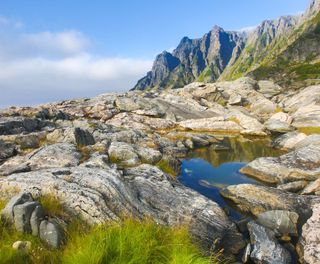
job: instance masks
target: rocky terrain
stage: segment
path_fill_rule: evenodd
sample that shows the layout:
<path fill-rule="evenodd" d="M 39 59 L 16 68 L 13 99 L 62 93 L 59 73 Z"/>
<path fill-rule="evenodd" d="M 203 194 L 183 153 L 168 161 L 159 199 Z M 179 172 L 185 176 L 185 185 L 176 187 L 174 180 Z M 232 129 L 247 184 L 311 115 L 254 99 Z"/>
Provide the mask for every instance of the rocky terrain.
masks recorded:
<path fill-rule="evenodd" d="M 133 91 L 122 94 L 106 94 L 90 99 L 71 100 L 32 107 L 14 107 L 0 111 L 0 198 L 8 200 L 18 193 L 31 193 L 34 200 L 46 194 L 57 198 L 70 216 L 80 218 L 90 224 L 96 224 L 112 220 L 118 221 L 124 216 L 131 216 L 141 219 L 148 217 L 160 224 L 172 226 L 186 224 L 195 238 L 207 249 L 224 249 L 225 255 L 241 255 L 244 262 L 250 259 L 256 263 L 293 263 L 292 252 L 298 252 L 298 257 L 302 263 L 320 263 L 320 228 L 319 224 L 320 186 L 320 86 L 314 86 L 288 91 L 270 80 L 258 81 L 248 78 L 241 78 L 231 82 L 203 83 L 192 83 L 180 89 L 164 91 Z M 252 217 L 236 223 L 229 219 L 227 213 L 215 202 L 180 184 L 174 176 L 179 173 L 180 160 L 195 148 L 212 146 L 217 149 L 229 149 L 228 139 L 241 135 L 254 143 L 255 138 L 270 137 L 274 148 L 284 149 L 287 154 L 274 158 L 263 157 L 253 161 L 243 168 L 243 172 L 261 181 L 261 185 L 243 185 L 229 186 L 221 191 L 222 195 L 234 203 L 239 210 Z M 2 214 L 22 212 L 28 220 L 39 203 L 27 199 L 22 205 L 9 206 Z M 246 232 L 249 232 L 250 241 L 246 241 Z M 50 228 L 50 221 L 42 228 Z"/>
<path fill-rule="evenodd" d="M 173 53 L 165 52 L 157 56 L 152 69 L 145 77 L 138 81 L 134 89 L 138 90 L 179 88 L 193 81 L 207 82 L 233 80 L 243 76 L 251 76 L 258 80 L 271 79 L 283 86 L 291 89 L 305 87 L 312 84 L 319 84 L 320 73 L 319 58 L 320 10 L 320 0 L 312 0 L 306 12 L 298 16 L 283 16 L 278 19 L 264 21 L 251 32 L 230 32 L 216 26 L 208 33 L 199 39 L 191 39 L 184 37 Z"/>

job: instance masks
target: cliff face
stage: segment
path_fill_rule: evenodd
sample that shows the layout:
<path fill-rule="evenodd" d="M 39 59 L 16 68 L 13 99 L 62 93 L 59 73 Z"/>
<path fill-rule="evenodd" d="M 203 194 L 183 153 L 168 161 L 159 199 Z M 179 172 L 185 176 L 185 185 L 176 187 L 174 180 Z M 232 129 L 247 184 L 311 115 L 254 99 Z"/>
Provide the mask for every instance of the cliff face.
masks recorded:
<path fill-rule="evenodd" d="M 154 88 L 159 89 L 180 87 L 195 80 L 208 81 L 213 81 L 217 80 L 229 62 L 236 59 L 239 55 L 244 46 L 246 36 L 244 33 L 230 32 L 225 32 L 222 28 L 215 26 L 210 32 L 206 34 L 200 39 L 190 39 L 186 37 L 183 38 L 178 46 L 172 53 L 164 52 L 157 56 L 151 71 L 143 79 L 139 80 L 134 89 L 140 90 L 144 90 L 148 88 Z"/>
<path fill-rule="evenodd" d="M 139 80 L 134 89 L 140 90 L 151 89 L 162 89 L 182 87 L 187 84 L 194 81 L 211 82 L 218 80 L 234 80 L 243 76 L 250 76 L 259 79 L 270 78 L 284 86 L 294 85 L 299 87 L 320 82 L 320 66 L 319 62 L 320 52 L 319 44 L 320 36 L 320 0 L 312 0 L 306 12 L 300 16 L 283 16 L 276 20 L 265 20 L 253 31 L 249 33 L 226 31 L 217 26 L 201 38 L 194 40 L 184 37 L 178 46 L 171 54 L 167 52 L 158 55 L 151 71 L 143 79 Z"/>

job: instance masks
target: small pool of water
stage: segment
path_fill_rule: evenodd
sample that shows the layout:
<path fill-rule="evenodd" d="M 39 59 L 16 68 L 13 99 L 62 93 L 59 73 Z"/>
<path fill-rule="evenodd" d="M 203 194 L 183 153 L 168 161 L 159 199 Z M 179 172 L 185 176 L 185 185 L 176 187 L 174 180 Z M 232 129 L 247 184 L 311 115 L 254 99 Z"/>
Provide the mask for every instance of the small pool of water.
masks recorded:
<path fill-rule="evenodd" d="M 197 150 L 190 154 L 186 159 L 182 160 L 181 172 L 177 179 L 184 185 L 200 193 L 221 205 L 220 206 L 228 211 L 230 218 L 236 220 L 242 218 L 242 216 L 232 205 L 229 201 L 224 199 L 219 193 L 222 188 L 232 185 L 247 183 L 254 184 L 263 184 L 239 172 L 239 170 L 249 162 L 259 157 L 270 156 L 278 156 L 282 154 L 282 152 L 272 149 L 269 140 L 253 140 L 241 138 L 231 138 L 226 140 L 230 148 L 229 150 L 216 150 L 213 146 L 206 148 Z"/>

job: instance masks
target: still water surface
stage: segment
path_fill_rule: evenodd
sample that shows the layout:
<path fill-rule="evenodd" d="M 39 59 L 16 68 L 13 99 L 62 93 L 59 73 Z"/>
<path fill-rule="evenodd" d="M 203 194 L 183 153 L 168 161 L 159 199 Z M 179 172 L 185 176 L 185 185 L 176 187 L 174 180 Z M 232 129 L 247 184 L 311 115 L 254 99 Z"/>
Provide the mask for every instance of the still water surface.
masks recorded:
<path fill-rule="evenodd" d="M 258 184 L 263 184 L 239 172 L 239 170 L 249 162 L 259 157 L 274 156 L 278 156 L 282 154 L 281 152 L 273 149 L 270 145 L 270 140 L 265 139 L 257 140 L 253 140 L 241 138 L 231 138 L 226 140 L 230 150 L 216 150 L 213 146 L 206 148 L 197 150 L 190 154 L 186 159 L 182 160 L 181 172 L 177 179 L 184 185 L 197 191 L 207 197 L 218 203 L 221 207 L 226 209 L 230 213 L 230 217 L 235 220 L 243 217 L 240 213 L 236 211 L 232 205 L 219 194 L 219 191 L 226 186 L 245 183 Z"/>

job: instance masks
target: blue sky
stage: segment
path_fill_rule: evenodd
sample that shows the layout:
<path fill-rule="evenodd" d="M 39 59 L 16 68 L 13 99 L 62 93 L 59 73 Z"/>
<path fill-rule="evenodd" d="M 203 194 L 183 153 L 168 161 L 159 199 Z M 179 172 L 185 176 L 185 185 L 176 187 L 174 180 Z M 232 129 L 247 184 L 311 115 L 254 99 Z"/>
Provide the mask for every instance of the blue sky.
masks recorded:
<path fill-rule="evenodd" d="M 296 14 L 306 9 L 309 0 L 270 0 L 266 1 L 250 0 L 164 0 L 160 1 L 134 0 L 34 0 L 0 0 L 0 67 L 6 71 L 0 74 L 0 106 L 7 106 L 13 104 L 33 104 L 73 97 L 92 96 L 103 92 L 128 90 L 149 69 L 156 54 L 164 50 L 169 50 L 177 45 L 183 36 L 200 37 L 216 24 L 228 30 L 236 30 L 257 25 L 263 20 L 276 18 L 281 15 Z"/>

